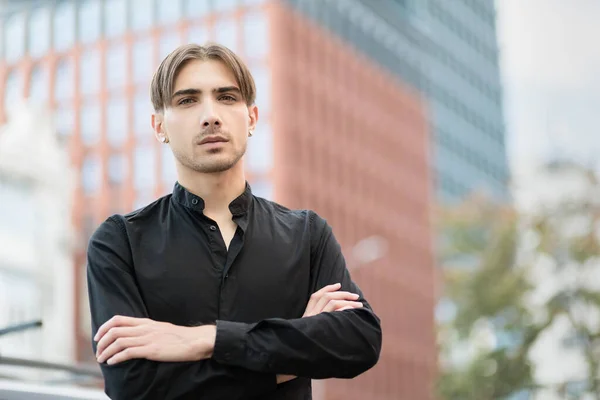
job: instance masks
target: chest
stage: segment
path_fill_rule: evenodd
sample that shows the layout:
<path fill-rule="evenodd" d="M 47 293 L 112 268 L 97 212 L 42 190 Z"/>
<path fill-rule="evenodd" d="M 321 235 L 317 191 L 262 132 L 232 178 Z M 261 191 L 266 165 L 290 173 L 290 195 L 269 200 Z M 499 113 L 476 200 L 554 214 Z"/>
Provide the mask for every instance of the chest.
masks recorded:
<path fill-rule="evenodd" d="M 192 325 L 213 322 L 218 319 L 245 322 L 254 322 L 267 318 L 296 318 L 302 315 L 310 295 L 310 249 L 303 245 L 300 239 L 270 234 L 262 231 L 260 235 L 236 231 L 235 227 L 220 226 L 194 235 L 171 234 L 165 237 L 165 244 L 159 248 L 146 249 L 143 255 L 138 255 L 135 266 L 138 283 L 151 318 L 181 325 Z"/>

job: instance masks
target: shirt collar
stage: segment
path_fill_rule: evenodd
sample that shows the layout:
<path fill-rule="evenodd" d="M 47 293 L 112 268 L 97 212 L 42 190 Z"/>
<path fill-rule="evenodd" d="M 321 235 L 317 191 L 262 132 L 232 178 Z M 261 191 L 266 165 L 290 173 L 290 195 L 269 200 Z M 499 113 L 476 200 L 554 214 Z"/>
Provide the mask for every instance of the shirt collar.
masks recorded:
<path fill-rule="evenodd" d="M 177 181 L 174 186 L 172 197 L 177 202 L 188 208 L 201 212 L 204 210 L 205 204 L 204 200 L 200 197 L 190 192 L 180 184 Z M 246 182 L 244 192 L 229 204 L 229 209 L 233 216 L 234 217 L 238 217 L 246 214 L 250 207 L 252 198 L 253 197 L 251 188 L 248 182 Z"/>

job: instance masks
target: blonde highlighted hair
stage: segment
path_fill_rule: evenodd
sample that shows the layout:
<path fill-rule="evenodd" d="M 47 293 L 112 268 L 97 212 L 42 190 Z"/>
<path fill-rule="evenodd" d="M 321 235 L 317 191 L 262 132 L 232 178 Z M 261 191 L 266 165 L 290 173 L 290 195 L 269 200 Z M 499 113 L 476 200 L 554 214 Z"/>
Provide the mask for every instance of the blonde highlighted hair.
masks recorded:
<path fill-rule="evenodd" d="M 222 45 L 214 43 L 209 43 L 203 46 L 196 44 L 188 44 L 180 46 L 173 51 L 161 62 L 152 79 L 150 89 L 151 95 L 151 99 L 155 112 L 162 112 L 171 102 L 175 81 L 179 72 L 187 62 L 194 60 L 214 60 L 222 62 L 230 69 L 234 76 L 241 92 L 243 98 L 248 106 L 253 105 L 255 101 L 256 91 L 254 80 L 248 68 L 239 56 L 228 48 Z"/>

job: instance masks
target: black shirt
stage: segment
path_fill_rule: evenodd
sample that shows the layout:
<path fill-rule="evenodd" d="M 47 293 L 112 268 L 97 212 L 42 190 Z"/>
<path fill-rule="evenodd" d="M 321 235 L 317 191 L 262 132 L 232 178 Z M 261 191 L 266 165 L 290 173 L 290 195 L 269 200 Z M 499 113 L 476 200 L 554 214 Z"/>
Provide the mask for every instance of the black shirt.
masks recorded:
<path fill-rule="evenodd" d="M 196 362 L 166 363 L 137 359 L 114 365 L 101 364 L 106 392 L 112 399 L 292 399 L 311 399 L 311 379 L 352 378 L 374 366 L 379 358 L 382 338 L 380 322 L 349 275 L 339 245 L 326 221 L 310 210 L 294 211 L 253 195 L 248 183 L 244 193 L 232 202 L 229 208 L 238 227 L 228 249 L 215 222 L 203 214 L 204 201 L 177 183 L 172 193 L 159 199 L 144 208 L 126 215 L 113 215 L 100 225 L 90 239 L 88 250 L 88 284 L 93 336 L 101 325 L 115 315 L 149 318 L 184 326 L 216 324 L 217 336 L 212 358 Z M 359 294 L 363 308 L 301 318 L 312 293 L 327 285 L 340 282 L 343 290 Z M 276 374 L 294 375 L 300 377 L 277 386 Z"/>

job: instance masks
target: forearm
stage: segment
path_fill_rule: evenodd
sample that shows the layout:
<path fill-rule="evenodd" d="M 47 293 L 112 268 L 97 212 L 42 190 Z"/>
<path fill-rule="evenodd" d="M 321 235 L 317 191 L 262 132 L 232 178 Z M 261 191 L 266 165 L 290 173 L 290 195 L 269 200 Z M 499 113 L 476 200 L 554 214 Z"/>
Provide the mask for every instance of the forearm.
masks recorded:
<path fill-rule="evenodd" d="M 221 365 L 212 360 L 207 360 L 195 362 L 171 363 L 156 362 L 143 359 L 134 359 L 121 364 L 110 366 L 105 364 L 101 366 L 105 381 L 105 391 L 112 400 L 139 400 L 151 398 L 174 399 L 192 396 L 202 397 L 211 393 L 223 395 L 231 399 L 242 399 L 248 394 L 261 397 L 276 389 L 275 375 L 258 373 L 249 371 L 234 367 Z"/>
<path fill-rule="evenodd" d="M 265 395 L 276 389 L 275 375 L 258 373 L 231 366 L 220 365 L 213 360 L 206 360 L 190 362 L 167 362 L 153 361 L 143 357 L 112 365 L 106 364 L 107 358 L 99 362 L 104 378 L 106 392 L 112 400 L 132 400 L 153 398 L 168 399 L 198 397 L 204 398 L 204 393 L 220 390 L 226 392 L 224 397 L 233 399 L 245 398 L 245 393 L 254 394 L 258 396 Z M 101 334 L 99 334 L 101 327 L 116 316 L 125 316 L 147 320 L 149 316 L 144 302 L 138 290 L 131 266 L 133 264 L 123 231 L 118 225 L 118 221 L 109 219 L 106 223 L 102 224 L 92 237 L 88 247 L 88 266 L 87 271 L 89 300 L 92 323 L 92 331 L 95 337 L 92 343 L 93 352 L 97 354 Z M 103 343 L 104 350 L 112 343 Z"/>
<path fill-rule="evenodd" d="M 371 310 L 366 308 L 332 313 L 324 313 L 310 317 L 290 320 L 278 319 L 269 319 L 253 324 L 223 321 L 217 321 L 217 331 L 213 359 L 222 364 L 240 367 L 257 372 L 294 375 L 314 379 L 341 378 L 352 378 L 370 369 L 378 360 L 381 347 L 381 332 L 380 321 Z"/>

